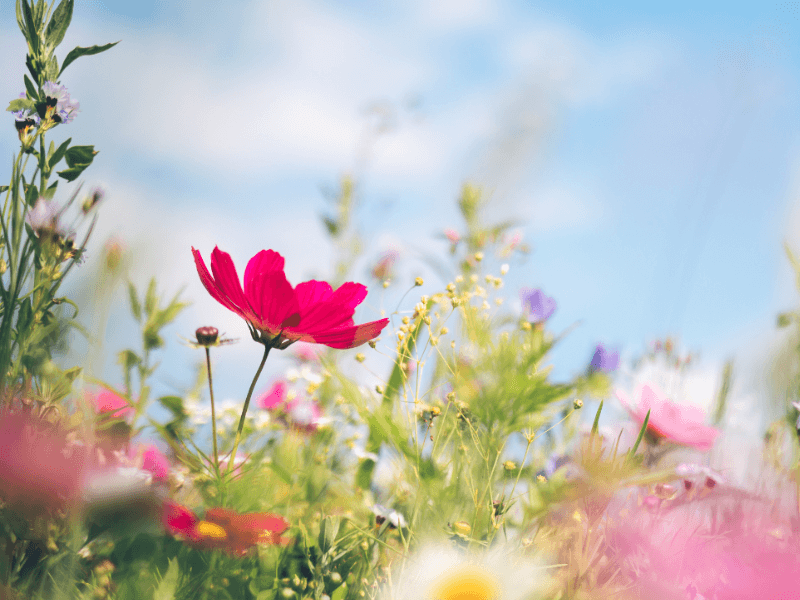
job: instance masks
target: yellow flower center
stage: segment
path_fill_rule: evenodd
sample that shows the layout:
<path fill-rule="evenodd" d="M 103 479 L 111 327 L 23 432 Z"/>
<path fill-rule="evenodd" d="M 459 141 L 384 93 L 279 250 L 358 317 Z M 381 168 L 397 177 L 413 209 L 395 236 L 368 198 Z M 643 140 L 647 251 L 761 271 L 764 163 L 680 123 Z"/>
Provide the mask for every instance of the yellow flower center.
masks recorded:
<path fill-rule="evenodd" d="M 224 528 L 216 524 L 205 521 L 200 521 L 196 526 L 196 531 L 203 537 L 218 539 L 227 539 L 227 533 Z"/>
<path fill-rule="evenodd" d="M 438 583 L 432 596 L 432 600 L 498 600 L 500 596 L 499 587 L 496 580 L 488 573 L 479 566 L 461 567 L 445 575 Z"/>

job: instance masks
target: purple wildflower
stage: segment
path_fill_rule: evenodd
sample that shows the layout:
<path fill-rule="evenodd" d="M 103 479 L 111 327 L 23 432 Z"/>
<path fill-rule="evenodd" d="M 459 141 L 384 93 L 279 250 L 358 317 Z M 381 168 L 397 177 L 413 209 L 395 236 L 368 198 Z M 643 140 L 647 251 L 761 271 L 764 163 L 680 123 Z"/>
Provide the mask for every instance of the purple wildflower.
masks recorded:
<path fill-rule="evenodd" d="M 79 103 L 71 99 L 68 90 L 62 85 L 49 81 L 43 85 L 42 89 L 44 97 L 43 101 L 37 104 L 37 110 L 41 119 L 52 119 L 54 122 L 67 124 L 73 120 L 75 115 L 79 110 Z"/>
<path fill-rule="evenodd" d="M 15 119 L 15 126 L 17 130 L 20 141 L 27 147 L 31 144 L 34 138 L 33 131 L 34 127 L 38 126 L 40 121 L 39 117 L 35 112 L 33 113 L 27 109 L 22 109 L 22 110 L 11 112 Z"/>
<path fill-rule="evenodd" d="M 532 290 L 528 288 L 522 288 L 520 293 L 524 312 L 532 323 L 542 323 L 548 319 L 556 309 L 557 304 L 554 299 L 545 295 L 540 289 Z"/>
<path fill-rule="evenodd" d="M 595 351 L 589 367 L 592 372 L 597 371 L 601 371 L 605 373 L 609 373 L 615 371 L 619 364 L 619 353 L 615 351 L 606 349 L 603 344 L 598 344 Z"/>

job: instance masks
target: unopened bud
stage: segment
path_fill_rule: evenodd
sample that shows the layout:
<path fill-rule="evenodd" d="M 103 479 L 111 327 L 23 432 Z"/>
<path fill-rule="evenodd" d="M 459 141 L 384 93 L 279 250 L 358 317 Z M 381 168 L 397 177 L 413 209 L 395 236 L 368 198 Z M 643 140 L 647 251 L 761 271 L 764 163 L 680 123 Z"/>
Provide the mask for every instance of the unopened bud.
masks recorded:
<path fill-rule="evenodd" d="M 217 342 L 219 333 L 217 328 L 209 326 L 206 326 L 196 329 L 196 338 L 199 345 L 208 347 L 213 345 Z"/>
<path fill-rule="evenodd" d="M 536 479 L 538 483 L 546 483 L 547 481 L 546 477 L 545 476 L 540 474 L 541 475 L 537 475 Z"/>
<path fill-rule="evenodd" d="M 415 285 L 418 286 L 422 286 L 424 283 L 424 281 L 422 277 L 416 277 L 415 280 Z"/>
<path fill-rule="evenodd" d="M 471 534 L 471 526 L 464 521 L 458 521 L 453 524 L 453 529 L 455 532 L 465 536 Z"/>
<path fill-rule="evenodd" d="M 483 252 L 479 252 L 481 251 L 475 253 L 474 257 L 477 262 L 479 262 L 483 260 L 484 256 Z"/>
<path fill-rule="evenodd" d="M 357 353 L 355 356 L 355 360 L 361 363 L 363 363 L 364 362 L 366 358 L 364 354 L 362 353 Z"/>
<path fill-rule="evenodd" d="M 503 464 L 504 469 L 507 471 L 512 471 L 516 469 L 517 467 L 515 463 L 513 461 L 509 460 L 510 461 L 505 461 Z"/>
<path fill-rule="evenodd" d="M 583 401 L 580 399 L 575 399 L 573 403 L 573 406 L 575 410 L 577 410 L 583 407 Z"/>

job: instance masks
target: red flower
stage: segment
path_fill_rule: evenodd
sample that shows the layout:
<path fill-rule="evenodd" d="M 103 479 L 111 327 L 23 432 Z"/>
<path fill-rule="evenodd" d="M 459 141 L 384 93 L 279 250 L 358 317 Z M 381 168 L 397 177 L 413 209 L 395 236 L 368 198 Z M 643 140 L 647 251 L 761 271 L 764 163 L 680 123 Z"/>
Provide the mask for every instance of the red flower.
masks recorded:
<path fill-rule="evenodd" d="M 188 544 L 200 549 L 220 549 L 243 556 L 250 548 L 260 544 L 282 544 L 281 534 L 289 528 L 289 524 L 280 516 L 268 513 L 254 513 L 240 514 L 232 510 L 223 508 L 212 508 L 207 510 L 203 520 L 199 520 L 193 512 L 187 508 L 168 501 L 164 508 L 164 524 L 168 532 L 173 535 L 178 534 L 184 536 Z"/>
<path fill-rule="evenodd" d="M 356 308 L 367 295 L 366 286 L 351 282 L 345 283 L 334 291 L 328 283 L 312 280 L 292 287 L 284 274 L 284 258 L 278 253 L 271 250 L 262 250 L 249 261 L 244 274 L 244 291 L 230 255 L 215 247 L 211 257 L 212 278 L 198 250 L 192 248 L 198 273 L 204 286 L 214 299 L 246 320 L 254 340 L 283 349 L 296 341 L 323 344 L 333 348 L 353 348 L 377 337 L 388 323 L 388 318 L 355 326 L 352 318 Z"/>

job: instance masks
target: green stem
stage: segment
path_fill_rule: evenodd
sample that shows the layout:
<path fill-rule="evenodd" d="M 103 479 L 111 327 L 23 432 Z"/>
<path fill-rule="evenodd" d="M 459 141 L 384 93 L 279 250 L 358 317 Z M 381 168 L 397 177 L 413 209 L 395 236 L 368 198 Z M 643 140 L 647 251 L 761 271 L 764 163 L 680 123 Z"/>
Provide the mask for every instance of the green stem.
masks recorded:
<path fill-rule="evenodd" d="M 211 408 L 212 430 L 214 469 L 215 473 L 219 478 L 219 464 L 217 438 L 217 429 L 215 411 L 215 405 L 213 391 L 212 375 L 210 359 L 210 348 L 206 345 L 205 350 L 207 362 L 207 371 L 209 384 L 209 388 Z"/>
<path fill-rule="evenodd" d="M 234 442 L 233 450 L 230 454 L 226 472 L 228 476 L 232 473 L 236 453 L 240 442 L 248 408 L 254 389 L 262 371 L 269 353 L 272 348 L 272 344 L 265 344 L 265 350 L 264 355 L 252 382 L 249 389 L 243 408 Z"/>

